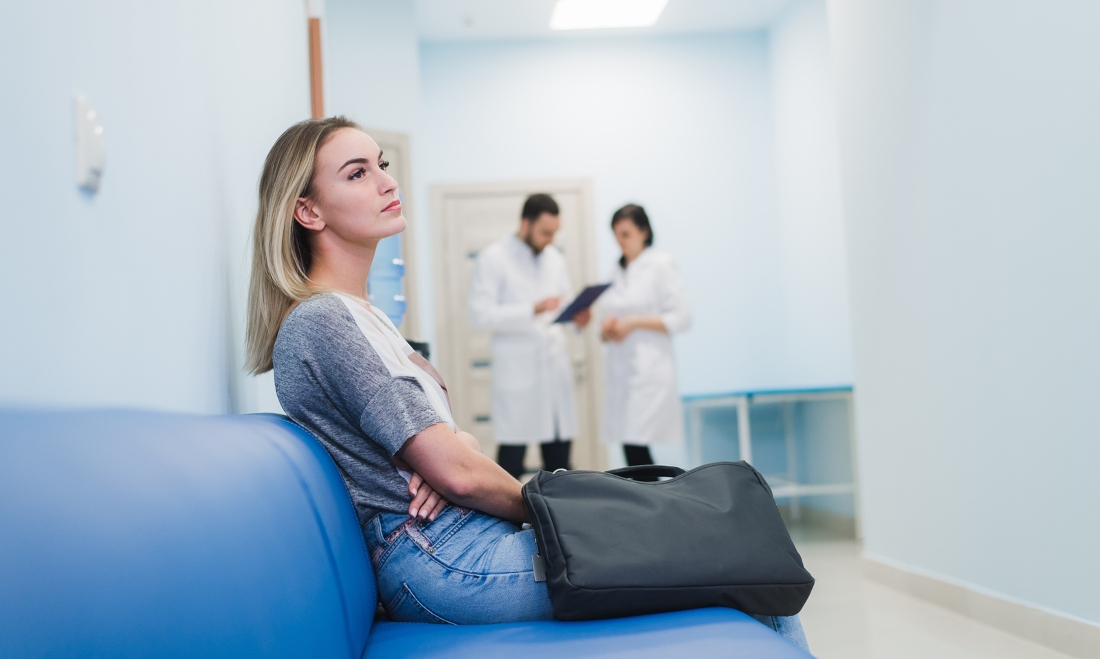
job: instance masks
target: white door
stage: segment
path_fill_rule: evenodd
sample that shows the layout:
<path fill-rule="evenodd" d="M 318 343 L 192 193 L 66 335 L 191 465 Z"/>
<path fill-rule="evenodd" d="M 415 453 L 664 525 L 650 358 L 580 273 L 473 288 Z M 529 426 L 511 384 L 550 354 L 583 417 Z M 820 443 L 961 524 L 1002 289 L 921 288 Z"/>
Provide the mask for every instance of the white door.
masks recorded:
<path fill-rule="evenodd" d="M 551 194 L 560 206 L 561 227 L 553 243 L 562 251 L 568 264 L 571 280 L 578 289 L 597 282 L 591 184 L 588 180 L 551 180 L 543 181 L 441 185 L 432 186 L 433 254 L 435 263 L 437 334 L 438 352 L 435 356 L 448 386 L 457 424 L 477 437 L 487 455 L 496 456 L 491 427 L 491 365 L 489 333 L 471 330 L 468 319 L 469 281 L 477 254 L 482 248 L 518 230 L 522 206 L 528 195 L 540 192 Z M 574 439 L 572 461 L 574 468 L 603 469 L 606 457 L 598 441 L 599 396 L 603 374 L 600 348 L 594 325 L 581 334 L 565 332 L 573 363 L 579 434 Z M 527 452 L 528 467 L 536 468 L 542 458 L 536 448 Z"/>

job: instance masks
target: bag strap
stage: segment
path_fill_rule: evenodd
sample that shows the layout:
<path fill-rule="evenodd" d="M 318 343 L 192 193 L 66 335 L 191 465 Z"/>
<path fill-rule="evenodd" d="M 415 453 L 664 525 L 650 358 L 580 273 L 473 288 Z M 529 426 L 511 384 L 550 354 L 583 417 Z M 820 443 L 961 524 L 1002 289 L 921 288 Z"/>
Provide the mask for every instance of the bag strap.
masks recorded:
<path fill-rule="evenodd" d="M 659 477 L 675 477 L 685 473 L 684 469 L 675 466 L 655 465 L 640 465 L 610 470 L 607 473 L 624 478 L 642 482 L 656 482 Z"/>

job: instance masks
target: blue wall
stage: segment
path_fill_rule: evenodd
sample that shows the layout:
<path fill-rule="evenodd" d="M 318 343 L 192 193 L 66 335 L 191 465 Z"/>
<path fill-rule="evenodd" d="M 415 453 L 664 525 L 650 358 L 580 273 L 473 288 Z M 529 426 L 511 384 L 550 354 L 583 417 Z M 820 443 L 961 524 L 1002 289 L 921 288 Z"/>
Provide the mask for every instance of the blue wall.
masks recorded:
<path fill-rule="evenodd" d="M 766 388 L 846 384 L 851 375 L 834 134 L 800 147 L 799 130 L 830 125 L 832 115 L 821 110 L 832 99 L 802 82 L 827 69 L 826 26 L 822 11 L 808 30 L 772 45 L 766 33 L 474 43 L 428 43 L 421 48 L 421 126 L 418 177 L 421 200 L 432 183 L 584 177 L 594 180 L 598 271 L 607 273 L 618 254 L 607 224 L 614 209 L 631 200 L 645 205 L 654 224 L 658 247 L 676 257 L 696 312 L 694 328 L 677 339 L 680 386 L 688 394 Z M 779 68 L 785 94 L 773 97 L 772 57 L 787 55 Z M 778 152 L 776 126 L 781 125 L 785 148 Z M 833 152 L 819 148 L 821 143 L 834 145 Z M 780 179 L 790 200 L 781 198 Z"/>
<path fill-rule="evenodd" d="M 235 408 L 240 398 L 240 330 L 243 325 L 242 278 L 247 267 L 247 226 L 252 222 L 256 182 L 264 153 L 282 129 L 308 112 L 304 7 L 296 0 L 166 3 L 108 0 L 92 3 L 68 0 L 46 3 L 14 3 L 4 9 L 5 38 L 0 41 L 0 83 L 6 91 L 0 110 L 0 178 L 9 194 L 0 243 L 0 277 L 7 283 L 0 294 L 0 404 L 137 406 L 213 412 Z M 79 193 L 75 184 L 74 93 L 84 93 L 100 113 L 106 137 L 106 172 L 99 195 Z"/>
<path fill-rule="evenodd" d="M 1100 489 L 1100 415 L 1095 414 L 1100 396 L 1100 184 L 1100 4 L 1065 0 L 984 2 L 976 0 L 832 0 L 830 14 L 838 88 L 844 199 L 850 271 L 858 437 L 866 553 L 888 562 L 1100 624 L 1100 524 L 1096 523 Z"/>
<path fill-rule="evenodd" d="M 780 277 L 783 324 L 774 330 L 782 337 L 783 351 L 771 366 L 785 387 L 816 387 L 852 384 L 852 362 L 847 272 L 840 180 L 840 163 L 826 7 L 823 0 L 792 0 L 768 32 L 768 55 L 775 141 L 777 217 L 780 234 Z"/>
<path fill-rule="evenodd" d="M 328 114 L 346 114 L 366 127 L 416 134 L 419 124 L 420 70 L 415 3 L 386 0 L 325 0 L 325 38 L 326 110 Z"/>

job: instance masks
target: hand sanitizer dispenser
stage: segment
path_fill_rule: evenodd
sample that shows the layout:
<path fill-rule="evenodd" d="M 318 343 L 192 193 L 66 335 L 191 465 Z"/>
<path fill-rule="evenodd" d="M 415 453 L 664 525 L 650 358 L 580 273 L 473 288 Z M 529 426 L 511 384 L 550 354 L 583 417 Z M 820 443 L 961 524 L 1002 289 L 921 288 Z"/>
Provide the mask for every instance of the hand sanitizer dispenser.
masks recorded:
<path fill-rule="evenodd" d="M 368 301 L 387 315 L 396 326 L 400 327 L 407 309 L 407 305 L 403 290 L 403 281 L 405 273 L 405 267 L 401 256 L 402 252 L 401 235 L 397 234 L 383 239 L 379 242 L 368 278 Z"/>
<path fill-rule="evenodd" d="M 103 134 L 103 128 L 99 121 L 97 113 L 84 96 L 77 94 L 76 99 L 76 139 L 77 147 L 76 170 L 77 186 L 93 194 L 98 191 L 104 169 L 105 153 Z"/>

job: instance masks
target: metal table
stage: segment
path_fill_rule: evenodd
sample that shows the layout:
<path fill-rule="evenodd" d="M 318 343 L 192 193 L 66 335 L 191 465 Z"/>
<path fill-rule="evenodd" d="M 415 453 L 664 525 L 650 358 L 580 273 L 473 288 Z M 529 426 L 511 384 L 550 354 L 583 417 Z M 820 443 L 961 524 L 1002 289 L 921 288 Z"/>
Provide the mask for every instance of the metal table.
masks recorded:
<path fill-rule="evenodd" d="M 739 456 L 748 463 L 753 464 L 752 436 L 749 409 L 752 404 L 783 403 L 786 449 L 787 474 L 765 474 L 776 499 L 790 499 L 791 515 L 796 519 L 800 516 L 798 497 L 841 494 L 851 494 L 857 498 L 855 456 L 853 442 L 854 428 L 852 414 L 852 387 L 834 387 L 830 388 L 749 391 L 721 394 L 684 397 L 683 402 L 690 424 L 689 449 L 692 462 L 697 465 L 702 463 L 702 447 L 703 415 L 705 410 L 719 408 L 735 408 L 737 417 Z M 798 483 L 796 442 L 793 424 L 793 403 L 817 401 L 841 400 L 847 402 L 849 437 L 852 459 L 852 480 L 848 482 L 817 484 Z M 858 499 L 855 508 L 858 513 Z"/>

